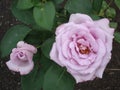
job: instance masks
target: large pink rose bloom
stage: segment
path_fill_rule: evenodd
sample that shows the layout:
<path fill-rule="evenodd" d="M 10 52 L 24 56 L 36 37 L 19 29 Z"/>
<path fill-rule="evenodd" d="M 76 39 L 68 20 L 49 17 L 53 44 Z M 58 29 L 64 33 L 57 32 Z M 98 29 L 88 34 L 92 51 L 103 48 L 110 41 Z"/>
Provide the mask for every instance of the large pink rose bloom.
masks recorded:
<path fill-rule="evenodd" d="M 77 13 L 79 14 L 72 14 L 70 17 L 69 22 L 61 25 L 57 28 L 56 33 L 56 39 L 51 50 L 50 55 L 51 59 L 61 66 L 64 67 L 66 67 L 68 72 L 74 77 L 77 83 L 80 82 L 91 80 L 92 80 L 96 77 L 102 78 L 102 76 L 106 66 L 110 60 L 111 58 L 111 54 L 113 37 L 114 29 L 109 27 L 109 20 L 107 19 L 102 19 L 95 21 L 93 21 L 88 15 Z"/>
<path fill-rule="evenodd" d="M 7 62 L 6 63 L 9 69 L 16 72 L 20 72 L 21 75 L 23 75 L 27 74 L 33 69 L 34 65 L 32 58 L 33 60 L 33 53 L 34 55 L 37 51 L 37 49 L 33 46 L 29 44 L 22 42 L 24 41 L 19 41 L 17 44 L 17 48 L 13 48 L 12 53 L 10 55 L 10 60 Z"/>

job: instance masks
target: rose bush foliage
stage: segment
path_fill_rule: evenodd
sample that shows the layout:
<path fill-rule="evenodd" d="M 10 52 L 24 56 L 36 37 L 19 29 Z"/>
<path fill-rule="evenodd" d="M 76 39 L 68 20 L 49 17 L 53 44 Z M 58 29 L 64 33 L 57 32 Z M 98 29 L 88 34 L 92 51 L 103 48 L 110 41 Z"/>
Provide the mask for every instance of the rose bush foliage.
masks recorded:
<path fill-rule="evenodd" d="M 115 29 L 110 27 L 111 23 L 110 21 L 114 20 L 115 13 L 111 10 L 108 4 L 106 4 L 110 1 L 102 0 L 12 0 L 11 9 L 12 14 L 14 15 L 17 20 L 22 23 L 19 25 L 15 25 L 8 30 L 1 41 L 0 46 L 0 54 L 2 58 L 10 54 L 10 59 L 6 63 L 7 67 L 11 70 L 20 73 L 21 77 L 21 84 L 22 90 L 74 90 L 74 84 L 79 83 L 86 81 L 92 80 L 97 77 L 102 78 L 105 69 L 111 58 L 112 43 L 114 36 L 116 41 L 120 42 L 120 35 L 118 32 L 114 34 Z"/>

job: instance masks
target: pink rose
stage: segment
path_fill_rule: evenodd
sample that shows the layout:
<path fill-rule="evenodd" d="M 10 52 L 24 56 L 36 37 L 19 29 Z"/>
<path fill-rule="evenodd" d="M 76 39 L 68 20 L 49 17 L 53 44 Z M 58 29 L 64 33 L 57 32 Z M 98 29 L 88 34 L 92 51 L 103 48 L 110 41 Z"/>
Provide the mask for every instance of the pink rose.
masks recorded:
<path fill-rule="evenodd" d="M 80 82 L 91 80 L 92 80 L 96 77 L 102 78 L 102 75 L 106 66 L 110 60 L 111 58 L 111 54 L 113 37 L 114 29 L 109 27 L 109 20 L 107 19 L 102 19 L 95 21 L 94 21 L 87 15 L 77 13 L 79 14 L 72 14 L 70 17 L 69 22 L 61 25 L 57 28 L 56 33 L 56 41 L 55 41 L 51 50 L 50 55 L 51 59 L 61 66 L 64 67 L 66 67 L 68 72 L 74 77 L 77 83 Z"/>
<path fill-rule="evenodd" d="M 9 69 L 13 71 L 20 72 L 21 75 L 23 75 L 27 74 L 33 69 L 34 65 L 32 58 L 33 60 L 33 53 L 34 55 L 37 51 L 37 49 L 33 46 L 22 41 L 19 41 L 17 44 L 17 48 L 13 48 L 12 53 L 10 55 L 10 60 L 7 62 L 6 63 Z"/>

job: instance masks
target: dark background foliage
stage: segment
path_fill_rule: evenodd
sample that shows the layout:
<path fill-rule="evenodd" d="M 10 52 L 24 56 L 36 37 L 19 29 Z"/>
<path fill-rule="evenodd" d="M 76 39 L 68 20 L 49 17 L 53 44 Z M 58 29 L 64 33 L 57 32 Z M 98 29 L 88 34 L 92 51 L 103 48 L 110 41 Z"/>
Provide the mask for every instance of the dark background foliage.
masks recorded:
<path fill-rule="evenodd" d="M 115 41 L 114 40 L 113 45 L 112 58 L 105 71 L 102 79 L 95 79 L 95 80 L 82 83 L 78 84 L 75 85 L 75 90 L 120 90 L 120 53 L 119 55 L 120 51 L 120 44 Z M 9 71 L 5 64 L 5 62 L 10 58 L 6 58 L 4 59 L 0 59 L 0 90 L 21 90 L 20 79 L 20 77 L 18 73 L 16 73 Z M 0 0 L 0 41 L 7 30 L 8 29 L 12 26 L 17 24 L 20 23 L 20 22 L 15 19 L 10 10 L 11 1 L 13 0 Z M 120 11 L 118 7 L 116 6 L 114 2 L 113 1 L 110 5 L 110 7 L 113 7 L 116 11 L 116 15 L 114 19 L 111 21 L 114 21 L 118 23 L 118 26 L 116 30 L 119 32 L 120 32 Z M 106 0 L 108 4 L 111 0 Z"/>

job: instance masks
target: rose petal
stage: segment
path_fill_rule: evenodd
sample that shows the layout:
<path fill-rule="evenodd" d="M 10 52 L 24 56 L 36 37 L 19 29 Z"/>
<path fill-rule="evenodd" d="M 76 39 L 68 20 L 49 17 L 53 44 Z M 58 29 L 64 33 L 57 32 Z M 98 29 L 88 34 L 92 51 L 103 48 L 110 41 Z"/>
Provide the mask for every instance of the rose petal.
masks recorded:
<path fill-rule="evenodd" d="M 8 60 L 10 61 L 6 62 L 6 64 L 10 70 L 17 72 L 20 72 L 21 75 L 23 75 L 27 74 L 32 70 L 34 65 L 33 62 L 29 63 L 25 63 L 27 64 L 23 66 L 22 64 L 22 66 L 20 65 L 15 64 L 12 60 Z"/>
<path fill-rule="evenodd" d="M 105 37 L 107 38 L 106 42 L 105 46 L 106 44 L 106 53 L 103 58 L 103 60 L 99 68 L 97 69 L 96 74 L 97 77 L 102 78 L 102 73 L 103 75 L 104 70 L 109 62 L 111 58 L 111 54 L 112 46 L 112 38 L 108 36 L 109 37 Z"/>
<path fill-rule="evenodd" d="M 114 29 L 109 27 L 109 20 L 105 18 L 106 19 L 102 19 L 95 21 L 94 20 L 95 25 L 96 25 L 100 28 L 107 33 L 110 33 L 108 34 L 113 35 L 114 31 Z"/>
<path fill-rule="evenodd" d="M 54 43 L 52 47 L 52 50 L 50 52 L 50 58 L 55 61 L 55 62 L 61 66 L 63 66 L 63 64 L 61 64 L 61 63 L 58 59 L 58 53 L 56 47 L 56 43 Z"/>
<path fill-rule="evenodd" d="M 96 72 L 88 74 L 84 75 L 78 74 L 80 73 L 74 74 L 72 73 L 68 71 L 70 73 L 71 73 L 71 74 L 75 79 L 77 84 L 78 83 L 88 81 L 92 80 L 96 77 L 94 75 L 95 73 Z"/>
<path fill-rule="evenodd" d="M 17 47 L 21 48 L 22 47 L 24 46 L 25 42 L 24 41 L 20 41 L 17 43 Z"/>
<path fill-rule="evenodd" d="M 103 58 L 106 52 L 106 49 L 104 44 L 101 40 L 97 40 L 97 42 L 99 45 L 99 49 L 97 53 L 96 54 L 97 57 L 96 58 L 93 64 L 91 65 L 89 65 L 91 66 L 87 69 L 79 72 L 85 74 L 94 72 L 97 68 L 98 69 L 101 64 L 103 60 Z"/>
<path fill-rule="evenodd" d="M 33 46 L 29 44 L 25 43 L 23 42 L 25 41 L 20 41 L 17 43 L 17 47 L 20 48 L 31 51 L 32 53 L 36 53 L 37 51 L 37 49 Z"/>
<path fill-rule="evenodd" d="M 70 17 L 69 22 L 75 22 L 73 23 L 78 24 L 85 23 L 87 21 L 92 21 L 92 20 L 88 15 L 82 14 L 72 14 Z"/>

